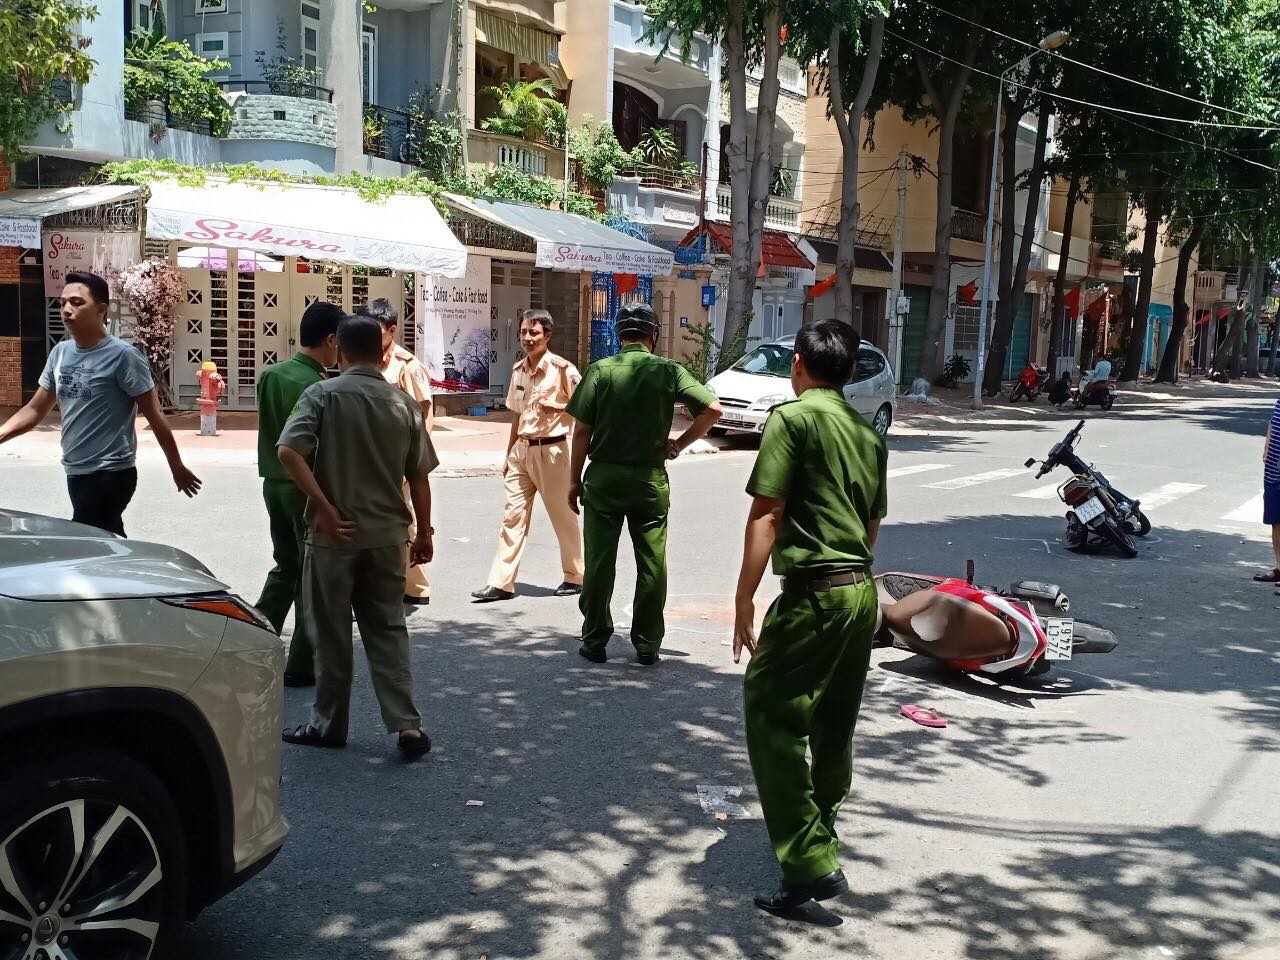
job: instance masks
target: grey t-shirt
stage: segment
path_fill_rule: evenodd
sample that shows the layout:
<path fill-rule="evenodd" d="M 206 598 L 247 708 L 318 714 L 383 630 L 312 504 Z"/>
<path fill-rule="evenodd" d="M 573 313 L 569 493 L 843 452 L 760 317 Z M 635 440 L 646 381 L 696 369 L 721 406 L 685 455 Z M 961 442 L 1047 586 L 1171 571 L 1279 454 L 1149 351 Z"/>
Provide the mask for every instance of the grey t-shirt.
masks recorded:
<path fill-rule="evenodd" d="M 107 336 L 92 348 L 82 351 L 71 338 L 60 342 L 52 349 L 38 384 L 56 396 L 62 418 L 61 442 L 66 473 L 73 476 L 102 471 L 124 470 L 134 466 L 136 451 L 135 418 L 138 410 L 134 398 L 155 388 L 147 360 L 135 347 L 112 336 Z"/>

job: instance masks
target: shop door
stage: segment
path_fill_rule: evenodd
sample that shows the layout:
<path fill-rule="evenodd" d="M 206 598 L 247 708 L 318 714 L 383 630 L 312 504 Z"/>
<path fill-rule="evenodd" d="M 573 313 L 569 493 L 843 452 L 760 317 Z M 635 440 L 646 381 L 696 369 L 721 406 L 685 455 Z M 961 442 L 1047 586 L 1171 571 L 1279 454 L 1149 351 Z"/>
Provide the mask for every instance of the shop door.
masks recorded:
<path fill-rule="evenodd" d="M 520 312 L 531 307 L 532 276 L 535 271 L 528 265 L 496 261 L 491 262 L 491 352 L 489 378 L 490 393 L 505 397 L 513 367 L 522 355 L 519 339 Z"/>
<path fill-rule="evenodd" d="M 903 328 L 902 370 L 898 372 L 900 382 L 907 385 L 919 375 L 924 351 L 931 288 L 925 286 L 907 285 L 904 290 L 910 301 L 910 309 Z"/>
<path fill-rule="evenodd" d="M 1028 361 L 1030 350 L 1032 319 L 1034 295 L 1024 293 L 1016 315 L 1008 349 L 1006 353 L 1006 361 L 1002 376 L 1004 380 L 1011 380 L 1017 377 L 1025 367 Z"/>

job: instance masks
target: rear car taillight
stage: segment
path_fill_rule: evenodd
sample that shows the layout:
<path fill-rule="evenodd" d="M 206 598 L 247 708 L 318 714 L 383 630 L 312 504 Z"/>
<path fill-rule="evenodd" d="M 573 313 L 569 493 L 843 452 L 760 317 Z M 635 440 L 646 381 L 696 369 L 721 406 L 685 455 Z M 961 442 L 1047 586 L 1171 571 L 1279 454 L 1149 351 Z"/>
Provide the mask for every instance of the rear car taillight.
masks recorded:
<path fill-rule="evenodd" d="M 181 597 L 170 597 L 160 598 L 165 604 L 218 615 L 237 620 L 274 633 L 274 627 L 260 612 L 239 597 L 228 593 L 203 594 Z"/>

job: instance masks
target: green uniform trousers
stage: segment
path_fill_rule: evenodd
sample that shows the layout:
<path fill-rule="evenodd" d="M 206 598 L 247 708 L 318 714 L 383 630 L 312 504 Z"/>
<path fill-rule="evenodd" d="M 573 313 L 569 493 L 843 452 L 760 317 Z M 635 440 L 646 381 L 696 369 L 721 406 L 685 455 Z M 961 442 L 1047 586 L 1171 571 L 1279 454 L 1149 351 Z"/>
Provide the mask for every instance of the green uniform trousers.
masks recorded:
<path fill-rule="evenodd" d="M 358 624 L 382 718 L 389 733 L 419 728 L 422 720 L 413 702 L 408 639 L 403 603 L 403 589 L 408 547 L 403 544 L 366 548 L 329 548 L 308 544 L 304 561 L 302 613 L 315 644 L 316 685 L 311 724 L 329 739 L 343 743 L 347 739 L 353 670 L 352 612 Z"/>
<path fill-rule="evenodd" d="M 268 575 L 260 597 L 255 605 L 280 634 L 287 614 L 300 596 L 304 553 L 307 529 L 304 515 L 308 498 L 289 480 L 263 479 L 263 497 L 267 510 L 275 565 Z M 313 646 L 301 616 L 295 616 L 294 632 L 289 648 L 285 671 L 307 677 L 314 676 Z"/>
<path fill-rule="evenodd" d="M 666 633 L 663 614 L 667 587 L 666 550 L 670 489 L 665 469 L 591 462 L 583 479 L 583 529 L 585 569 L 579 607 L 583 615 L 582 642 L 588 649 L 603 649 L 615 630 L 610 607 L 615 582 L 617 550 L 624 519 L 632 541 L 637 574 L 630 639 L 639 654 L 657 653 Z"/>
<path fill-rule="evenodd" d="M 877 593 L 872 581 L 819 592 L 786 591 L 778 597 L 768 612 L 744 679 L 744 709 L 748 751 L 769 836 L 782 869 L 785 884 L 801 886 L 838 869 L 836 815 L 850 788 L 853 757 L 852 740 L 866 676 L 877 615 Z M 806 761 L 806 747 L 813 761 Z"/>

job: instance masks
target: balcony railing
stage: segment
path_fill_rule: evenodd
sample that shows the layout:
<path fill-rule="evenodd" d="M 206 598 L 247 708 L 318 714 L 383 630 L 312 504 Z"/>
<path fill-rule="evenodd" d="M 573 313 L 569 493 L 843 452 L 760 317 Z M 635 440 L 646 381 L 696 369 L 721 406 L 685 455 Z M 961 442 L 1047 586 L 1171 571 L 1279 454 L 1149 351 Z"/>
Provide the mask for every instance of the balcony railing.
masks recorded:
<path fill-rule="evenodd" d="M 1128 231 L 1126 226 L 1121 224 L 1095 224 L 1091 232 L 1091 240 L 1099 245 L 1099 256 L 1104 259 L 1119 261 L 1128 243 Z"/>
<path fill-rule="evenodd" d="M 238 92 L 256 95 L 265 95 L 284 96 L 328 102 L 333 102 L 334 91 L 329 88 L 286 81 L 263 81 L 221 80 L 216 82 L 225 92 L 232 93 Z"/>
<path fill-rule="evenodd" d="M 469 161 L 472 165 L 492 169 L 505 166 L 514 167 L 527 175 L 562 179 L 564 174 L 564 155 L 563 150 L 546 145 L 475 129 L 468 132 Z"/>
<path fill-rule="evenodd" d="M 952 238 L 981 243 L 985 241 L 985 214 L 953 206 L 950 233 Z"/>
<path fill-rule="evenodd" d="M 799 231 L 801 205 L 799 201 L 779 197 L 771 196 L 767 202 L 765 216 L 765 228 L 794 232 Z M 728 184 L 718 184 L 716 197 L 717 215 L 729 220 L 732 211 L 731 188 Z"/>
<path fill-rule="evenodd" d="M 697 194 L 701 188 L 698 175 L 689 176 L 681 172 L 658 166 L 645 164 L 635 168 L 619 172 L 618 178 L 638 180 L 641 187 Z"/>
<path fill-rule="evenodd" d="M 161 108 L 157 114 L 152 113 L 151 101 L 140 103 L 125 103 L 125 118 L 143 123 L 162 122 L 166 128 L 186 131 L 207 136 L 213 136 L 210 120 L 204 119 L 186 119 L 175 116 L 169 108 L 169 99 L 167 95 L 159 101 Z M 163 131 L 154 135 L 157 139 L 163 135 Z"/>
<path fill-rule="evenodd" d="M 1225 299 L 1224 295 L 1226 287 L 1226 274 L 1222 271 L 1202 271 L 1195 272 L 1194 279 L 1194 300 L 1198 302 L 1212 302 Z"/>
<path fill-rule="evenodd" d="M 807 95 L 807 77 L 805 69 L 793 60 L 781 59 L 778 66 L 779 89 L 801 96 Z M 748 77 L 752 80 L 759 82 L 763 79 L 763 71 L 761 65 L 757 64 L 748 68 Z"/>
<path fill-rule="evenodd" d="M 366 102 L 364 106 L 365 129 L 364 136 L 364 153 L 369 156 L 417 165 L 411 156 L 407 142 L 409 131 L 410 116 L 404 112 Z"/>

